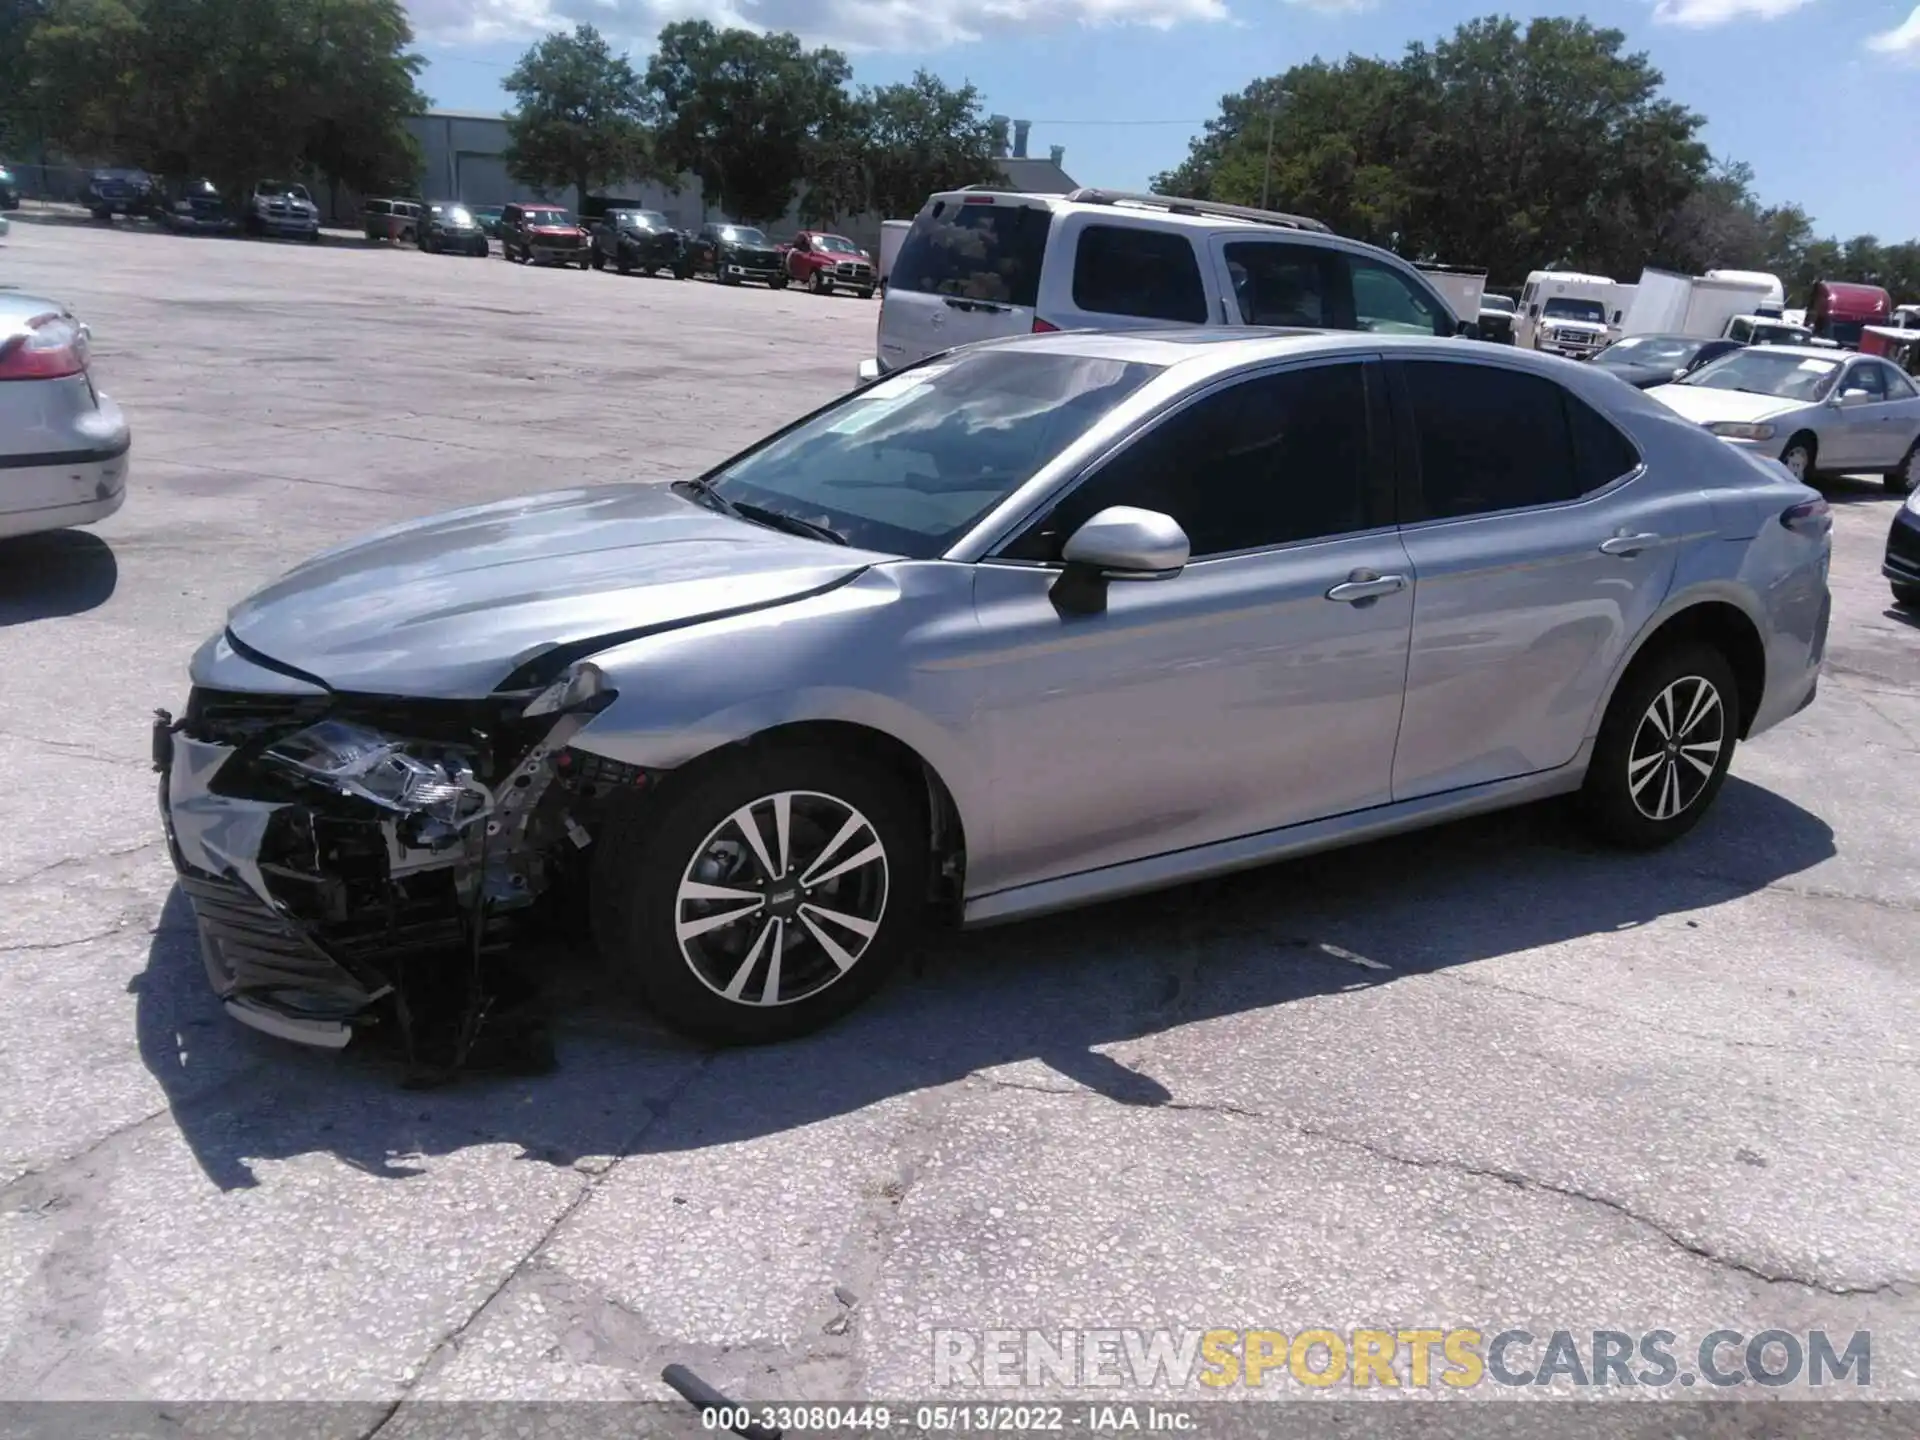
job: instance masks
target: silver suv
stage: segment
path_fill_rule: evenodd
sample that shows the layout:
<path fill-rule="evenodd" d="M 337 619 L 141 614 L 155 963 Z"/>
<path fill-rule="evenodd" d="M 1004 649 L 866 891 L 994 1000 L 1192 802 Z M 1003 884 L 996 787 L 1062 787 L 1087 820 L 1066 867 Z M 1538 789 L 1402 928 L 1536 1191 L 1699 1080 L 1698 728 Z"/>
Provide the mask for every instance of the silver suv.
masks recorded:
<path fill-rule="evenodd" d="M 859 367 L 864 380 L 958 345 L 1033 331 L 1165 328 L 1168 323 L 1352 330 L 1405 335 L 1450 336 L 1462 333 L 1462 320 L 1420 270 L 1386 250 L 1337 236 L 1318 220 L 1245 207 L 1086 187 L 1058 197 L 971 187 L 932 195 L 914 221 L 893 263 L 879 318 L 877 356 Z"/>

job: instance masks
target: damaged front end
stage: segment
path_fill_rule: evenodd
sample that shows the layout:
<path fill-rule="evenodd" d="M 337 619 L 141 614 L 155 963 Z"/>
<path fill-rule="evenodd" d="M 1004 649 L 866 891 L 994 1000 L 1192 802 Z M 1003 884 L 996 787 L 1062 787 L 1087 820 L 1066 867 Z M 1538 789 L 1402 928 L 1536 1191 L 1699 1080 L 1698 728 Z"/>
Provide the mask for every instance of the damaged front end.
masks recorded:
<path fill-rule="evenodd" d="M 541 905 L 584 881 L 582 857 L 604 803 L 647 782 L 646 772 L 568 748 L 571 738 L 614 697 L 597 667 L 578 661 L 544 689 L 457 701 L 319 693 L 266 694 L 195 687 L 182 718 L 160 712 L 154 723 L 154 766 L 162 775 L 160 807 L 181 887 L 193 905 L 210 982 L 235 1019 L 283 1038 L 333 1048 L 391 1017 L 413 1061 L 455 1067 L 470 1054 L 482 1022 L 525 1000 L 533 987 L 507 963 L 512 941 L 540 917 Z"/>

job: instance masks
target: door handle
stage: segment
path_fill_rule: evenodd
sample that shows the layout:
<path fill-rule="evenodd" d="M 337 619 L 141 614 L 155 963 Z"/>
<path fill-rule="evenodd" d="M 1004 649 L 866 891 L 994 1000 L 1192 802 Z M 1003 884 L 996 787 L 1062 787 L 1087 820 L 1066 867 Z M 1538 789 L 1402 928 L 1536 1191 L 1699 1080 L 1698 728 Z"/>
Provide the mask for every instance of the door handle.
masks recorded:
<path fill-rule="evenodd" d="M 1380 575 L 1372 571 L 1359 570 L 1352 572 L 1347 581 L 1335 585 L 1326 592 L 1326 598 L 1333 601 L 1352 603 L 1361 603 L 1405 589 L 1408 577 L 1398 574 Z"/>
<path fill-rule="evenodd" d="M 1661 541 L 1664 537 L 1655 533 L 1618 534 L 1605 540 L 1598 547 L 1603 554 L 1627 557 L 1636 555 L 1648 547 Z"/>

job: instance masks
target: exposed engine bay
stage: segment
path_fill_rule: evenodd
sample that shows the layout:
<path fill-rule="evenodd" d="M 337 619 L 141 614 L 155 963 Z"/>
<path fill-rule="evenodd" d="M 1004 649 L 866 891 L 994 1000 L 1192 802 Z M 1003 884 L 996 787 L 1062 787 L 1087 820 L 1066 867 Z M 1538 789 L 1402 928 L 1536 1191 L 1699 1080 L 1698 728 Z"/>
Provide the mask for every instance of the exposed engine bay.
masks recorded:
<path fill-rule="evenodd" d="M 338 1048 L 360 1031 L 393 1025 L 417 1074 L 450 1073 L 475 1058 L 484 1039 L 497 1042 L 498 1063 L 517 1069 L 546 1069 L 552 1054 L 539 1011 L 539 963 L 516 953 L 525 939 L 559 939 L 585 907 L 553 904 L 585 890 L 585 854 L 609 799 L 645 787 L 649 772 L 568 747 L 572 737 L 614 697 L 597 667 L 580 661 L 544 688 L 460 702 L 335 694 L 262 694 L 194 687 L 184 717 L 156 716 L 153 751 L 170 849 L 197 920 L 209 979 L 234 1018 L 283 1038 Z"/>

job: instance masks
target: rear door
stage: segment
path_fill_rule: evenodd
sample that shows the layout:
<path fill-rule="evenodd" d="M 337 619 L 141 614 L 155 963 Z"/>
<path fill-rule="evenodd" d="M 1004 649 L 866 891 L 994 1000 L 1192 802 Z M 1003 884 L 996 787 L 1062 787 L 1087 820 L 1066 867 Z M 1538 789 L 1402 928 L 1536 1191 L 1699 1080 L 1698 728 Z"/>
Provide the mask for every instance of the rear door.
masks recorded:
<path fill-rule="evenodd" d="M 895 258 L 879 320 L 879 359 L 887 368 L 896 368 L 957 345 L 1031 331 L 1054 214 L 1045 200 L 1015 195 L 956 192 L 932 197 L 914 221 Z"/>
<path fill-rule="evenodd" d="M 1403 453 L 1402 537 L 1413 567 L 1415 601 L 1404 713 L 1394 765 L 1393 799 L 1400 801 L 1557 768 L 1575 758 L 1625 650 L 1665 602 L 1680 549 L 1701 542 L 1698 493 L 1662 487 L 1645 472 L 1633 444 L 1600 413 L 1547 377 L 1479 361 L 1419 357 L 1394 364 Z"/>

